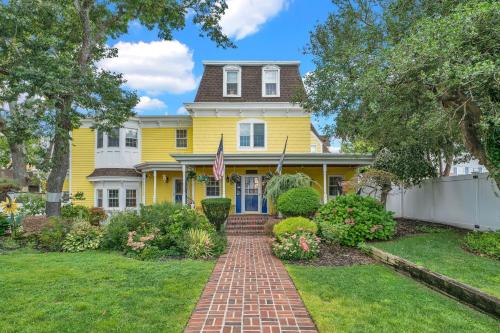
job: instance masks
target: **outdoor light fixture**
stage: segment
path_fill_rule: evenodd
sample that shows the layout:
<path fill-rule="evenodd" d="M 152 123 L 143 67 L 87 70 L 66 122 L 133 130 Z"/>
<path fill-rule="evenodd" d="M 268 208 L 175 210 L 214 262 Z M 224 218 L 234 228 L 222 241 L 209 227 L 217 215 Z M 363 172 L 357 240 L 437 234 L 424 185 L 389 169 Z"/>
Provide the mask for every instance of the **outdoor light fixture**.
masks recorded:
<path fill-rule="evenodd" d="M 169 177 L 167 175 L 163 175 L 162 178 L 164 183 L 168 183 L 169 181 Z"/>

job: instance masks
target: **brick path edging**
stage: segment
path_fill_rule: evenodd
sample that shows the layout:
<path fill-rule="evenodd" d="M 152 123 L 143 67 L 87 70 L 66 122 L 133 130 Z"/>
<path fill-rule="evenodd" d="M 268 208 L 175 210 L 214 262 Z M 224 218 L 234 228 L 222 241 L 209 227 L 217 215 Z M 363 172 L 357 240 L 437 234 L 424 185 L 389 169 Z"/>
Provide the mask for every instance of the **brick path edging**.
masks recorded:
<path fill-rule="evenodd" d="M 236 236 L 228 238 L 228 252 L 219 258 L 213 272 L 191 317 L 184 333 L 204 332 L 209 333 L 255 333 L 260 332 L 271 333 L 286 332 L 317 333 L 316 328 L 282 262 L 272 255 L 268 238 L 263 236 Z"/>

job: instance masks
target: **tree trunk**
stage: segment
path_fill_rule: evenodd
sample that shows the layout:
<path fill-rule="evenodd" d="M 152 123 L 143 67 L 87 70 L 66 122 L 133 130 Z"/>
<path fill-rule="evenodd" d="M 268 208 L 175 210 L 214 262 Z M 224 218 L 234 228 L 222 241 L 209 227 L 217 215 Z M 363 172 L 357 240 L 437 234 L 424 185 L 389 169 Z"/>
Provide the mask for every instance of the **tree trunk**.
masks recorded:
<path fill-rule="evenodd" d="M 449 156 L 446 156 L 445 159 L 445 165 L 444 172 L 443 170 L 442 176 L 449 176 L 451 171 L 451 169 L 453 162 L 453 157 Z"/>
<path fill-rule="evenodd" d="M 382 186 L 381 189 L 380 201 L 382 205 L 386 208 L 386 205 L 389 192 L 392 190 L 392 186 L 386 184 Z"/>
<path fill-rule="evenodd" d="M 59 105 L 58 107 L 56 125 L 56 131 L 54 137 L 54 151 L 51 160 L 52 168 L 47 180 L 47 191 L 46 214 L 48 216 L 60 216 L 61 200 L 63 184 L 67 174 L 69 166 L 69 143 L 71 127 L 71 118 L 68 113 L 67 115 L 69 106 Z M 69 103 L 65 103 L 65 105 L 69 105 Z"/>
<path fill-rule="evenodd" d="M 12 162 L 13 176 L 14 180 L 18 183 L 22 191 L 27 191 L 27 183 L 26 160 L 26 155 L 23 143 L 9 143 L 10 150 Z"/>

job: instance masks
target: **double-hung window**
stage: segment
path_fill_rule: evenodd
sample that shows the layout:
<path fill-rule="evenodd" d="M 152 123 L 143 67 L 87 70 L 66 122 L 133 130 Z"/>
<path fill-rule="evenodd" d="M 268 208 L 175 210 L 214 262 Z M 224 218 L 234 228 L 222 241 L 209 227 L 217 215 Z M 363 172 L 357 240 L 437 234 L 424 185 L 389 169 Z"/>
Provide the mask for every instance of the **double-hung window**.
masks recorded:
<path fill-rule="evenodd" d="M 209 177 L 208 181 L 206 183 L 206 197 L 219 197 L 220 195 L 220 182 L 214 179 L 216 178 L 212 177 Z"/>
<path fill-rule="evenodd" d="M 97 130 L 97 148 L 103 148 L 104 136 L 104 135 L 103 131 L 99 130 Z"/>
<path fill-rule="evenodd" d="M 110 147 L 119 147 L 120 145 L 120 129 L 118 128 L 113 128 L 108 134 L 107 136 L 108 142 L 107 146 Z"/>
<path fill-rule="evenodd" d="M 97 189 L 96 192 L 96 207 L 102 208 L 103 206 L 103 190 L 101 189 Z"/>
<path fill-rule="evenodd" d="M 126 129 L 125 144 L 126 147 L 138 148 L 138 130 L 136 129 Z"/>
<path fill-rule="evenodd" d="M 238 124 L 239 142 L 239 149 L 249 149 L 256 148 L 258 149 L 265 148 L 266 144 L 266 132 L 265 123 L 258 121 L 251 121 L 247 122 L 242 122 Z"/>
<path fill-rule="evenodd" d="M 342 195 L 342 187 L 343 177 L 341 176 L 329 176 L 328 189 L 328 195 L 331 197 Z"/>
<path fill-rule="evenodd" d="M 188 144 L 187 129 L 177 129 L 176 132 L 176 148 L 187 148 Z"/>
<path fill-rule="evenodd" d="M 275 66 L 265 66 L 262 70 L 262 97 L 280 97 L 280 72 L 279 67 Z"/>
<path fill-rule="evenodd" d="M 137 207 L 137 190 L 135 189 L 126 189 L 126 191 L 125 206 L 128 208 L 133 208 Z"/>
<path fill-rule="evenodd" d="M 108 198 L 108 207 L 111 208 L 118 208 L 119 206 L 119 189 L 109 189 L 107 190 Z"/>
<path fill-rule="evenodd" d="M 241 97 L 241 68 L 237 66 L 225 66 L 223 72 L 223 97 Z"/>

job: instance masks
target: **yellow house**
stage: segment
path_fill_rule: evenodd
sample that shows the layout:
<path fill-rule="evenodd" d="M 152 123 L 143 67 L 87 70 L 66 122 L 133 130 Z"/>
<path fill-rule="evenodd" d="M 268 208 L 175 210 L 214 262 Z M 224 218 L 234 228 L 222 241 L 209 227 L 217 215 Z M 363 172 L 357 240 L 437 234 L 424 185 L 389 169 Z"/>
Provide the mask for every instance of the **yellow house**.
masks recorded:
<path fill-rule="evenodd" d="M 107 133 L 92 130 L 92 120 L 85 120 L 80 128 L 73 132 L 68 189 L 69 193 L 84 192 L 85 200 L 77 204 L 100 207 L 110 211 L 136 208 L 141 204 L 149 204 L 166 201 L 201 206 L 201 200 L 208 197 L 231 197 L 234 213 L 268 213 L 268 208 L 264 193 L 266 182 L 275 170 L 282 154 L 285 143 L 288 137 L 283 173 L 302 172 L 311 176 L 324 201 L 342 193 L 341 181 L 352 177 L 357 167 L 371 163 L 371 156 L 334 153 L 328 151 L 327 141 L 312 127 L 310 114 L 290 101 L 297 92 L 304 89 L 299 71 L 299 63 L 294 61 L 206 61 L 204 65 L 204 72 L 194 102 L 184 104 L 189 114 L 185 116 L 140 116 L 129 119 L 122 127 Z M 221 137 L 223 135 L 225 176 L 223 181 L 216 181 L 212 176 L 212 167 Z"/>

